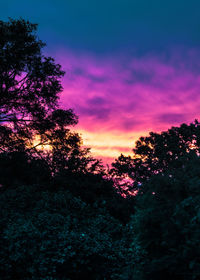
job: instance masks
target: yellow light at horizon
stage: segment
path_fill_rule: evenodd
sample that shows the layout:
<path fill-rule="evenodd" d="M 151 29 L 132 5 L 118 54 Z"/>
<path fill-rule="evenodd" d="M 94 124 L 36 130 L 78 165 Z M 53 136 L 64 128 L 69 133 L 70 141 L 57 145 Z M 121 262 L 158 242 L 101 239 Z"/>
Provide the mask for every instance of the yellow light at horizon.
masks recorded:
<path fill-rule="evenodd" d="M 40 141 L 40 136 L 36 135 L 34 138 L 33 142 L 33 146 L 36 147 L 37 151 L 38 150 L 50 151 L 52 149 L 51 145 L 47 144 L 40 144 L 41 140 Z"/>
<path fill-rule="evenodd" d="M 76 132 L 78 132 L 81 136 L 82 137 L 84 146 L 91 148 L 91 153 L 99 158 L 107 158 L 114 159 L 120 156 L 121 153 L 127 156 L 132 154 L 132 150 L 134 147 L 135 143 L 139 138 L 142 135 L 147 135 L 147 131 L 141 131 L 125 133 L 116 131 L 114 132 L 91 132 L 81 129 L 77 128 Z"/>

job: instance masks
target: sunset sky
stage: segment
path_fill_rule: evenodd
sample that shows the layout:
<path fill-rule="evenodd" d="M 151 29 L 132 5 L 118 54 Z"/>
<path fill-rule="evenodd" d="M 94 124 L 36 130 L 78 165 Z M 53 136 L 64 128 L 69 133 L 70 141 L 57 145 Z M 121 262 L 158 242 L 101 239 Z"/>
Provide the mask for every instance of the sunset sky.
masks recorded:
<path fill-rule="evenodd" d="M 79 117 L 79 124 L 75 129 L 81 133 L 85 145 L 89 146 L 94 155 L 109 163 L 121 153 L 129 155 L 136 139 L 150 131 L 161 131 L 184 122 L 188 123 L 200 118 L 200 0 L 170 0 L 166 1 L 156 0 L 52 0 L 7 1 L 0 0 L 0 19 L 7 21 L 8 17 L 17 18 L 21 17 L 38 24 L 38 34 L 41 40 L 47 43 L 44 53 L 55 58 L 57 62 L 61 64 L 66 72 L 63 82 L 64 90 L 61 95 L 60 105 L 65 108 L 72 108 Z"/>

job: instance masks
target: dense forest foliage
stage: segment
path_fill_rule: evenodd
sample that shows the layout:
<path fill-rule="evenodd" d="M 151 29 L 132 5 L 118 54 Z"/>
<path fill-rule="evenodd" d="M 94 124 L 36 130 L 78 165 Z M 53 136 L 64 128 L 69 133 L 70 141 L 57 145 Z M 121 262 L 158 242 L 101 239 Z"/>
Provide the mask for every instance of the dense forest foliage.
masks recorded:
<path fill-rule="evenodd" d="M 200 157 L 200 123 L 196 120 L 190 124 L 183 124 L 161 133 L 150 133 L 148 137 L 141 137 L 133 150 L 133 156 L 120 156 L 107 171 L 100 161 L 92 157 L 89 149 L 83 147 L 81 137 L 70 129 L 79 121 L 72 109 L 64 110 L 58 106 L 59 96 L 62 90 L 61 79 L 64 74 L 61 66 L 55 63 L 54 59 L 42 55 L 42 48 L 46 45 L 37 38 L 37 25 L 24 20 L 11 20 L 7 22 L 0 21 L 0 208 L 0 226 L 1 230 L 0 249 L 0 279 L 37 280 L 75 280 L 84 279 L 99 280 L 103 279 L 126 280 L 169 280 L 191 280 L 200 279 Z"/>

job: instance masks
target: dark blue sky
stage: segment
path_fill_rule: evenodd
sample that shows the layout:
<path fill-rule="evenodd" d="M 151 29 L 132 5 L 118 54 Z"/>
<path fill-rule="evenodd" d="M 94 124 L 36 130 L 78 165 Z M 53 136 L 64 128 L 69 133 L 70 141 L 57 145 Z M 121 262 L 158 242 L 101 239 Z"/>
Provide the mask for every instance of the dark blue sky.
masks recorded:
<path fill-rule="evenodd" d="M 162 51 L 175 46 L 193 47 L 199 47 L 200 43 L 200 1 L 198 0 L 106 0 L 39 0 L 19 1 L 13 0 L 5 1 L 1 0 L 0 18 L 6 20 L 8 16 L 16 18 L 22 17 L 39 24 L 39 29 L 40 35 L 48 44 L 48 48 L 53 48 L 56 41 L 56 45 L 66 45 L 70 48 L 97 53 L 107 53 L 119 51 L 155 52 Z"/>

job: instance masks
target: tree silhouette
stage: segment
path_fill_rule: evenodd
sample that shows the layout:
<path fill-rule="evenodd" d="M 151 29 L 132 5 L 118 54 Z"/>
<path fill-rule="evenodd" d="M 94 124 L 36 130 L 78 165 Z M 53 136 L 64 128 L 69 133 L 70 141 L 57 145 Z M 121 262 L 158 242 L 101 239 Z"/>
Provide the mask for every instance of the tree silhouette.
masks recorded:
<path fill-rule="evenodd" d="M 11 18 L 9 22 L 0 21 L 0 92 L 1 96 L 0 103 L 0 121 L 3 125 L 1 128 L 1 149 L 7 148 L 11 137 L 16 144 L 22 144 L 29 139 L 29 146 L 31 146 L 30 140 L 36 133 L 44 134 L 46 130 L 52 129 L 56 127 L 63 128 L 69 125 L 73 125 L 77 123 L 78 119 L 72 110 L 62 110 L 58 108 L 58 95 L 62 90 L 60 79 L 64 74 L 60 65 L 55 63 L 53 58 L 44 56 L 41 51 L 45 44 L 37 38 L 36 33 L 37 25 L 24 20 L 12 20 Z M 7 145 L 3 146 L 3 139 L 8 141 Z M 12 133 L 17 134 L 16 138 Z M 4 134 L 6 139 L 2 138 Z"/>
<path fill-rule="evenodd" d="M 58 104 L 59 94 L 62 90 L 61 79 L 64 73 L 59 64 L 56 64 L 53 58 L 42 55 L 42 48 L 46 45 L 36 36 L 37 25 L 21 19 L 17 20 L 10 19 L 9 22 L 0 21 L 0 121 L 0 152 L 24 152 L 29 154 L 29 156 L 37 156 L 38 158 L 47 160 L 49 165 L 54 173 L 64 168 L 72 169 L 72 171 L 96 166 L 98 169 L 98 163 L 88 155 L 89 150 L 81 147 L 82 141 L 79 135 L 70 131 L 68 126 L 73 126 L 77 124 L 78 118 L 71 109 L 65 110 L 59 108 Z"/>
<path fill-rule="evenodd" d="M 50 113 L 57 108 L 58 94 L 63 89 L 59 80 L 64 74 L 60 65 L 56 64 L 52 58 L 42 55 L 41 50 L 44 45 L 37 37 L 35 33 L 37 26 L 21 19 L 22 20 L 14 20 L 10 19 L 9 22 L 0 21 L 0 92 L 1 96 L 0 103 L 0 122 L 7 125 L 1 128 L 1 149 L 8 149 L 9 141 L 11 137 L 17 146 L 25 144 L 26 139 L 31 137 L 37 130 L 35 124 L 39 125 L 44 123 Z M 3 134 L 8 141 L 3 147 Z M 12 133 L 18 134 L 14 138 Z"/>
<path fill-rule="evenodd" d="M 122 178 L 128 178 L 136 183 L 141 183 L 149 179 L 153 175 L 164 172 L 170 169 L 172 170 L 177 168 L 183 164 L 182 159 L 184 162 L 189 160 L 191 154 L 199 155 L 200 149 L 200 124 L 196 119 L 195 122 L 189 125 L 183 124 L 179 127 L 173 127 L 167 131 L 159 133 L 150 132 L 148 137 L 140 137 L 136 144 L 135 148 L 133 150 L 133 157 L 121 155 L 112 165 L 113 167 L 111 172 L 114 176 Z"/>
<path fill-rule="evenodd" d="M 160 133 L 153 133 L 152 131 L 148 137 L 142 137 L 136 142 L 136 146 L 133 150 L 135 156 L 131 157 L 120 156 L 113 164 L 112 174 L 118 178 L 128 178 L 133 181 L 128 186 L 129 190 L 137 190 L 137 194 L 135 198 L 135 212 L 130 223 L 135 242 L 138 244 L 138 258 L 135 264 L 133 276 L 131 279 L 140 280 L 154 279 L 157 280 L 173 279 L 180 280 L 199 279 L 200 275 L 200 264 L 199 259 L 200 255 L 198 243 L 200 236 L 199 226 L 200 178 L 200 124 L 197 120 L 189 125 L 183 124 L 179 127 L 173 127 L 167 131 Z"/>

